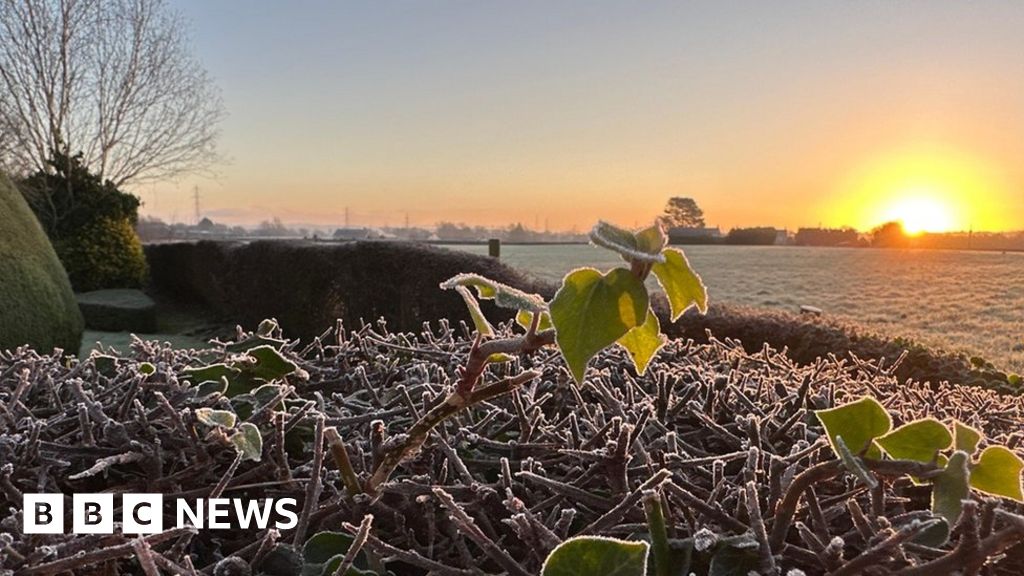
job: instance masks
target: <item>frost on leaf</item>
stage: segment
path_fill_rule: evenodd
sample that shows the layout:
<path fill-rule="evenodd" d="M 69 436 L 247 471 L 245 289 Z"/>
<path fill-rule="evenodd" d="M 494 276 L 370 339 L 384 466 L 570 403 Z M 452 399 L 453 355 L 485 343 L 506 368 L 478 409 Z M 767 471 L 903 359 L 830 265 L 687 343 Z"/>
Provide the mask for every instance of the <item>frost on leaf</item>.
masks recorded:
<path fill-rule="evenodd" d="M 638 234 L 600 220 L 590 232 L 589 236 L 592 243 L 620 254 L 628 261 L 633 261 L 651 263 L 665 262 L 665 256 L 661 255 L 661 250 L 664 246 L 664 237 L 659 228 L 655 227 L 643 230 Z"/>
<path fill-rule="evenodd" d="M 446 289 L 453 289 L 459 286 L 471 287 L 475 288 L 480 299 L 493 299 L 496 305 L 502 308 L 535 312 L 545 311 L 547 307 L 542 297 L 536 294 L 530 294 L 507 285 L 489 279 L 477 274 L 465 273 L 455 276 L 441 283 L 439 288 Z"/>

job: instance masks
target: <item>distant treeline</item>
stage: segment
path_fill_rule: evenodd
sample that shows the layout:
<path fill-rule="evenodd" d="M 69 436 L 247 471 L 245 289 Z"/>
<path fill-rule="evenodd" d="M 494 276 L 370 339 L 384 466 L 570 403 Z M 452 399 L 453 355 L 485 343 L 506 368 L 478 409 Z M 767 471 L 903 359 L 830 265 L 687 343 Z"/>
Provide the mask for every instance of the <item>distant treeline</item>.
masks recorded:
<path fill-rule="evenodd" d="M 289 227 L 276 218 L 262 222 L 253 228 L 224 225 L 203 217 L 197 224 L 169 224 L 154 218 L 140 218 L 136 229 L 144 242 L 205 239 L 215 240 L 284 239 L 301 239 L 346 241 L 355 240 L 403 240 L 425 242 L 483 243 L 492 238 L 498 238 L 504 242 L 527 244 L 588 242 L 587 236 L 576 231 L 561 232 L 533 230 L 521 224 L 490 228 L 449 222 L 440 222 L 432 229 L 416 227 L 353 227 L 335 228 Z M 1024 231 L 1003 233 L 976 232 L 928 233 L 909 236 L 898 222 L 888 222 L 864 234 L 852 228 L 799 228 L 796 232 L 768 226 L 734 228 L 723 234 L 718 227 L 673 227 L 668 229 L 670 243 L 686 245 L 781 245 L 843 247 L 916 248 L 939 249 L 1024 251 Z"/>

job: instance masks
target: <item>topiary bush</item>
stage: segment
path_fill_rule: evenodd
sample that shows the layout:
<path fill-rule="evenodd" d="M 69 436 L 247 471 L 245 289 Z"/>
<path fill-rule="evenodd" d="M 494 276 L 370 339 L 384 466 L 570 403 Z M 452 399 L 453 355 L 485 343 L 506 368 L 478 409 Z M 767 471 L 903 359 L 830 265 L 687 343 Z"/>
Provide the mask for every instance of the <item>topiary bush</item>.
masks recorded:
<path fill-rule="evenodd" d="M 83 321 L 71 290 L 68 278 L 46 236 L 20 193 L 4 174 L 0 172 L 0 350 L 30 344 L 39 350 L 49 350 L 56 347 L 77 354 L 83 329 Z"/>
<path fill-rule="evenodd" d="M 76 234 L 56 240 L 54 246 L 66 269 L 76 291 L 83 292 L 114 288 L 136 288 L 142 286 L 147 277 L 148 269 L 142 245 L 130 220 L 125 218 L 119 219 L 104 218 L 85 225 Z"/>
<path fill-rule="evenodd" d="M 22 181 L 21 186 L 26 198 L 53 244 L 68 273 L 73 288 L 78 292 L 112 288 L 136 288 L 142 286 L 147 276 L 147 266 L 141 244 L 135 230 L 140 199 L 117 189 L 114 184 L 91 173 L 81 162 L 81 155 L 70 156 L 55 150 L 50 165 L 52 170 L 35 173 Z"/>

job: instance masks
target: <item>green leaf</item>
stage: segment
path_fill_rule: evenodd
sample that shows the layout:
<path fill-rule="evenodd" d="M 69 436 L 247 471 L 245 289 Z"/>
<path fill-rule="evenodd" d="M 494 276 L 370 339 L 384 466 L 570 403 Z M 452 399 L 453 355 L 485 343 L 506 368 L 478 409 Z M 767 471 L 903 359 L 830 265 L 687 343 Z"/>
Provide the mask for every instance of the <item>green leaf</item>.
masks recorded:
<path fill-rule="evenodd" d="M 258 336 L 267 338 L 272 337 L 272 334 L 277 330 L 279 326 L 276 319 L 263 319 L 258 326 L 256 332 Z"/>
<path fill-rule="evenodd" d="M 274 347 L 267 345 L 263 345 L 250 349 L 246 354 L 256 362 L 246 369 L 253 377 L 268 381 L 282 378 L 297 371 L 297 365 L 287 359 Z"/>
<path fill-rule="evenodd" d="M 225 377 L 218 380 L 212 380 L 206 381 L 195 387 L 196 392 L 195 397 L 200 399 L 213 394 L 224 394 L 228 387 L 228 383 Z"/>
<path fill-rule="evenodd" d="M 667 337 L 661 333 L 659 320 L 652 310 L 648 310 L 646 321 L 641 325 L 630 330 L 616 342 L 628 352 L 638 374 L 643 375 L 650 361 L 667 341 Z"/>
<path fill-rule="evenodd" d="M 595 536 L 572 537 L 559 545 L 548 555 L 541 572 L 541 576 L 644 576 L 646 572 L 648 543 L 644 542 L 635 542 Z"/>
<path fill-rule="evenodd" d="M 90 358 L 93 362 L 95 368 L 98 373 L 108 377 L 113 377 L 117 371 L 117 357 L 96 353 L 94 350 Z"/>
<path fill-rule="evenodd" d="M 635 233 L 637 248 L 641 251 L 650 254 L 660 254 L 666 245 L 668 239 L 663 229 L 660 225 L 656 224 L 652 226 L 641 230 Z"/>
<path fill-rule="evenodd" d="M 916 544 L 937 548 L 948 542 L 951 533 L 950 524 L 945 518 L 937 517 L 932 525 L 911 540 Z"/>
<path fill-rule="evenodd" d="M 535 313 L 524 310 L 519 310 L 516 316 L 516 322 L 523 328 L 528 330 L 532 322 L 533 316 Z M 550 315 L 547 311 L 540 312 L 540 318 L 538 322 L 537 331 L 539 332 L 550 329 L 554 327 Z"/>
<path fill-rule="evenodd" d="M 938 452 L 949 448 L 953 440 L 953 436 L 945 425 L 933 418 L 925 418 L 904 425 L 881 437 L 876 440 L 877 444 L 894 459 L 902 459 L 928 463 L 936 459 Z"/>
<path fill-rule="evenodd" d="M 892 424 L 890 416 L 882 405 L 872 397 L 866 396 L 858 400 L 835 408 L 815 411 L 817 417 L 824 427 L 831 444 L 837 455 L 841 457 L 835 440 L 837 436 L 841 436 L 851 451 L 858 455 L 867 447 L 866 457 L 877 459 L 881 456 L 879 448 L 871 441 L 889 432 Z"/>
<path fill-rule="evenodd" d="M 865 468 L 861 460 L 851 452 L 840 435 L 835 437 L 836 449 L 843 466 L 865 484 L 868 488 L 873 489 L 877 487 L 878 483 L 877 479 Z"/>
<path fill-rule="evenodd" d="M 149 375 L 155 373 L 156 367 L 152 363 L 148 362 L 141 362 L 138 367 L 140 373 L 145 375 Z"/>
<path fill-rule="evenodd" d="M 577 382 L 582 382 L 587 364 L 594 355 L 614 343 L 631 329 L 646 320 L 649 298 L 643 283 L 629 271 L 622 268 L 613 269 L 604 275 L 592 268 L 583 268 L 568 274 L 550 305 L 551 316 L 556 330 L 556 341 Z"/>
<path fill-rule="evenodd" d="M 303 556 L 304 564 L 302 576 L 330 576 L 334 574 L 347 552 L 353 541 L 353 537 L 347 533 L 324 531 L 315 534 L 307 540 L 303 548 Z M 367 576 L 375 573 L 352 567 L 346 572 L 346 576 Z M 365 565 L 364 556 L 361 551 L 356 560 L 356 564 Z"/>
<path fill-rule="evenodd" d="M 236 414 L 227 410 L 220 410 L 204 407 L 196 410 L 195 413 L 197 419 L 200 423 L 211 426 L 220 426 L 228 428 L 234 428 L 236 421 Z"/>
<path fill-rule="evenodd" d="M 347 533 L 327 531 L 323 531 L 315 534 L 308 539 L 303 548 L 303 560 L 309 564 L 324 564 L 338 554 L 345 554 L 353 541 L 353 537 Z"/>
<path fill-rule="evenodd" d="M 945 519 L 950 526 L 954 526 L 960 514 L 962 506 L 961 502 L 969 497 L 970 488 L 969 483 L 969 474 L 967 466 L 969 458 L 968 453 L 961 451 L 956 451 L 950 458 L 946 468 L 933 479 L 931 508 L 933 513 Z"/>
<path fill-rule="evenodd" d="M 747 576 L 761 573 L 759 549 L 757 541 L 747 535 L 722 540 L 716 547 L 712 556 L 708 572 L 708 576 Z"/>
<path fill-rule="evenodd" d="M 463 286 L 456 286 L 455 289 L 463 298 L 469 311 L 471 318 L 475 328 L 480 335 L 484 337 L 490 337 L 494 335 L 494 330 L 484 315 L 480 307 L 478 302 L 467 287 Z"/>
<path fill-rule="evenodd" d="M 229 438 L 236 448 L 242 455 L 244 460 L 250 460 L 258 462 L 261 460 L 263 443 L 259 429 L 254 425 L 250 423 L 242 423 L 239 427 L 237 432 Z"/>
<path fill-rule="evenodd" d="M 665 257 L 665 263 L 655 263 L 651 269 L 669 300 L 671 312 L 671 321 L 675 321 L 691 306 L 696 306 L 701 313 L 705 313 L 707 309 L 707 295 L 706 288 L 701 279 L 692 269 L 682 251 L 672 248 L 667 248 L 662 253 Z"/>
<path fill-rule="evenodd" d="M 238 369 L 221 363 L 198 367 L 187 367 L 182 372 L 185 379 L 195 384 L 201 384 L 205 382 L 220 382 L 222 378 L 227 378 L 229 381 L 242 372 Z"/>
<path fill-rule="evenodd" d="M 632 232 L 600 220 L 591 231 L 589 235 L 591 242 L 598 246 L 617 252 L 626 260 L 630 262 L 636 261 L 652 263 L 665 261 L 665 257 L 659 253 L 661 248 L 650 250 L 658 241 L 649 230 L 643 230 L 644 236 L 642 240 Z"/>
<path fill-rule="evenodd" d="M 973 454 L 982 437 L 981 432 L 972 427 L 966 425 L 957 420 L 953 420 L 953 426 L 954 430 L 953 434 L 954 440 L 954 445 L 956 450 L 961 450 L 969 454 Z"/>
<path fill-rule="evenodd" d="M 497 282 L 476 274 L 459 274 L 439 284 L 442 289 L 453 289 L 459 286 L 474 287 L 477 291 L 477 296 L 481 299 L 493 299 L 497 306 L 504 308 L 537 312 L 545 310 L 547 305 L 539 295 L 527 293 L 504 284 Z"/>
<path fill-rule="evenodd" d="M 1024 501 L 1024 493 L 1021 486 L 1021 472 L 1024 467 L 1024 461 L 1008 448 L 1001 446 L 989 446 L 983 451 L 971 470 L 970 475 L 970 484 L 974 489 L 989 494 L 1009 498 L 1020 502 Z"/>
<path fill-rule="evenodd" d="M 231 353 L 241 353 L 259 346 L 271 346 L 278 349 L 286 343 L 287 341 L 257 334 L 243 340 L 225 345 L 225 351 Z"/>

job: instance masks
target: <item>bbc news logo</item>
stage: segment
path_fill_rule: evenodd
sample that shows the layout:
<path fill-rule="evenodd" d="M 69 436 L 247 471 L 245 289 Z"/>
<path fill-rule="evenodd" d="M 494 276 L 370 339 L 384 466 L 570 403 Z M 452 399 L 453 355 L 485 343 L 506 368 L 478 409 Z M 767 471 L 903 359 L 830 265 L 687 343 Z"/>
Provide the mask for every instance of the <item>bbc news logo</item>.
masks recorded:
<path fill-rule="evenodd" d="M 174 503 L 174 516 L 177 528 L 192 527 L 199 529 L 265 529 L 271 526 L 280 530 L 294 528 L 298 522 L 296 498 L 250 500 L 227 498 L 193 499 L 175 498 Z M 115 532 L 115 516 L 120 524 L 119 531 L 124 534 L 136 535 L 163 533 L 165 512 L 163 495 L 154 493 L 127 493 L 120 496 L 121 505 L 119 515 L 112 492 L 91 494 L 73 494 L 71 512 L 73 534 L 111 534 Z M 28 534 L 61 534 L 65 532 L 65 494 L 25 493 L 23 500 L 23 533 Z"/>

